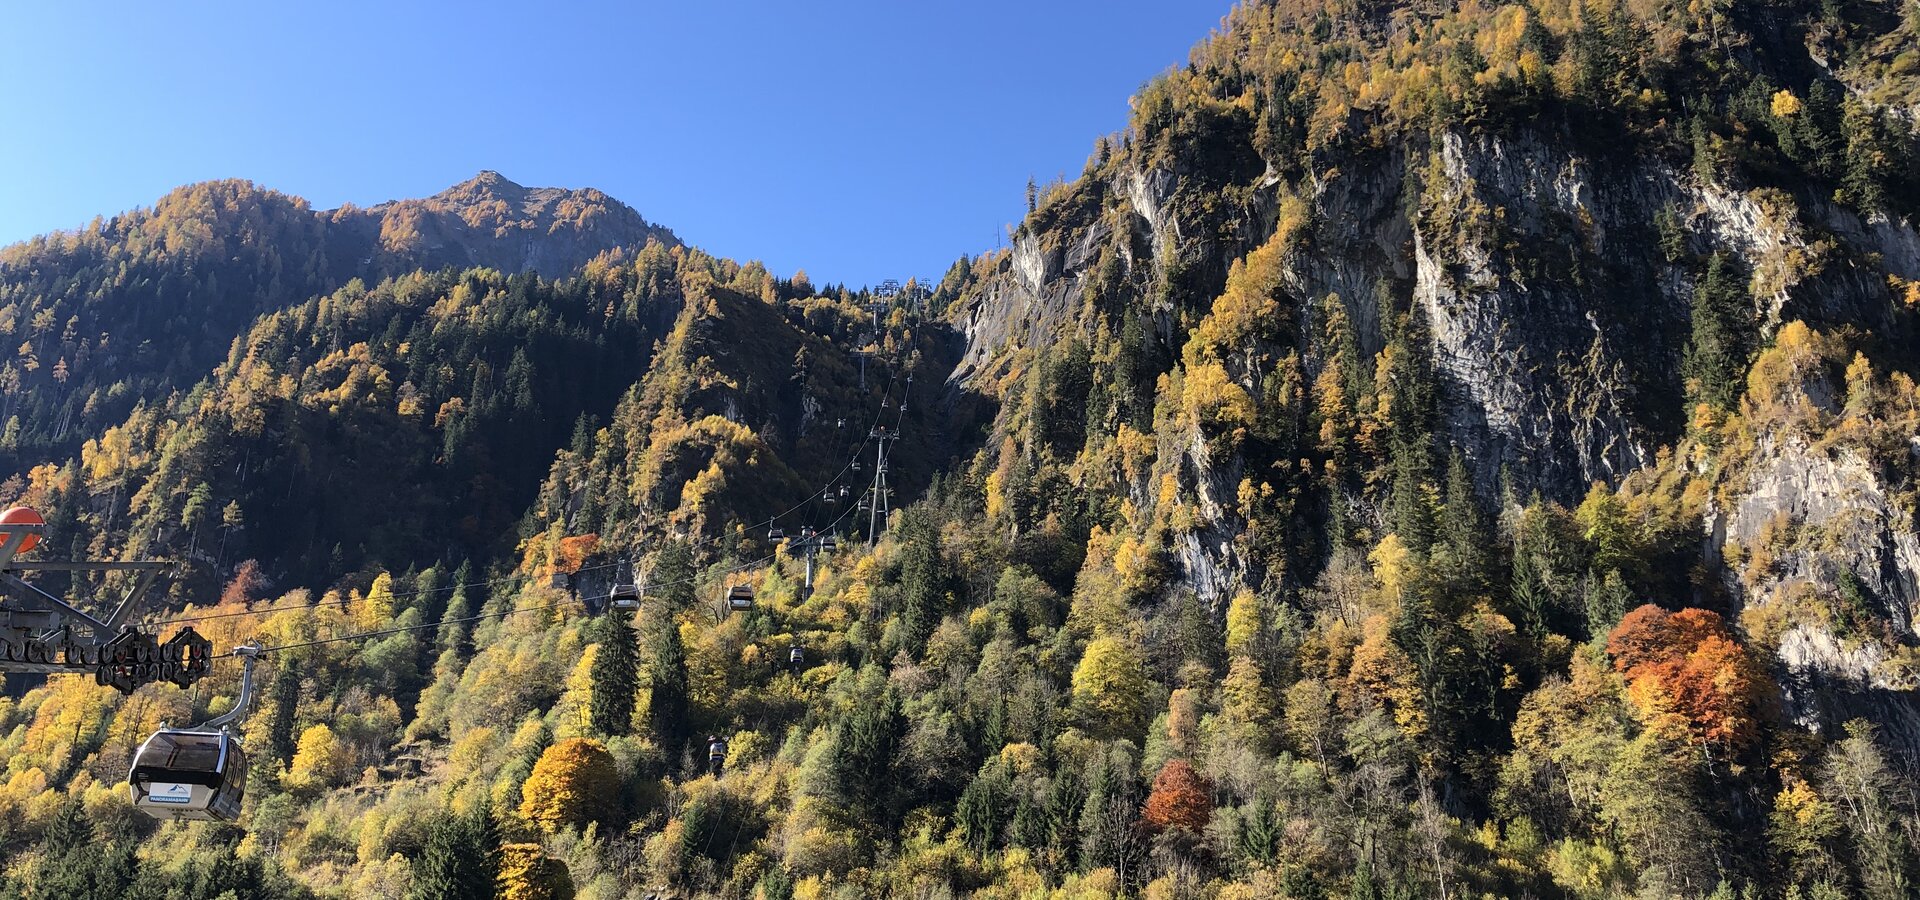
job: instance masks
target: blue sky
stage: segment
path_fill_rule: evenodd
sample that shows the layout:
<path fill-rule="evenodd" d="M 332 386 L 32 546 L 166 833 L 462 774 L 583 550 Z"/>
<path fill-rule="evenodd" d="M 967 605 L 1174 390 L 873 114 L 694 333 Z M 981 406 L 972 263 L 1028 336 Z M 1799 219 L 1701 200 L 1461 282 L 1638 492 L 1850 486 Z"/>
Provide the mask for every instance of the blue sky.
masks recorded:
<path fill-rule="evenodd" d="M 711 252 L 761 261 L 782 275 L 804 267 L 816 282 L 873 283 L 888 277 L 940 274 L 957 255 L 991 249 L 1023 211 L 1025 180 L 1077 175 L 1099 136 L 1125 126 L 1128 96 L 1217 26 L 1230 0 L 976 2 L 581 2 L 432 4 L 408 2 L 63 2 L 0 6 L 0 33 L 10 38 L 0 58 L 0 244 L 147 204 L 181 183 L 235 176 L 305 197 L 321 208 L 431 194 L 488 168 L 529 186 L 599 187 Z"/>

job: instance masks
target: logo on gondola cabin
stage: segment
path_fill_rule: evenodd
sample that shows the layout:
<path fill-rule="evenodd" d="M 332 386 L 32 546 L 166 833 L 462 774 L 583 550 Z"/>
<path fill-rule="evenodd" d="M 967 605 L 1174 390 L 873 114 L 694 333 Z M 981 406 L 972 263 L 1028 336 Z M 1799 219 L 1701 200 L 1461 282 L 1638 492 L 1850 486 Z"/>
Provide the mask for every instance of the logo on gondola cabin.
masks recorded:
<path fill-rule="evenodd" d="M 192 797 L 191 785 L 174 783 L 156 783 L 150 787 L 148 795 L 149 800 L 156 803 L 181 804 L 191 803 Z"/>

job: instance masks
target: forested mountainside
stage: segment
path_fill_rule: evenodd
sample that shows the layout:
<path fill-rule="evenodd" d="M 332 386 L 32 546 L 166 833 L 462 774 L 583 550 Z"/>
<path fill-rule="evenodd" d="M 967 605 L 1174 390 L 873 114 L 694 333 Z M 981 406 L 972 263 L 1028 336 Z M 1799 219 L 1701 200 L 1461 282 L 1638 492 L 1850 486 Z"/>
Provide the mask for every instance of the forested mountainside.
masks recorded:
<path fill-rule="evenodd" d="M 741 515 L 762 519 L 800 503 L 839 471 L 884 403 L 908 397 L 908 372 L 924 363 L 930 369 L 910 398 L 929 408 L 954 353 L 931 345 L 923 356 L 910 329 L 885 332 L 894 362 L 873 362 L 869 388 L 861 390 L 851 347 L 869 313 L 852 302 L 696 252 L 651 241 L 637 253 L 611 252 L 561 282 L 482 269 L 417 272 L 365 287 L 360 281 L 256 320 L 207 379 L 184 391 L 138 404 L 126 420 L 87 440 L 74 457 L 41 463 L 0 490 L 51 515 L 55 540 L 75 556 L 158 555 L 184 562 L 169 584 L 175 598 L 217 596 L 239 560 L 255 560 L 273 583 L 324 586 L 359 571 L 486 557 L 512 547 L 523 526 L 630 539 L 646 526 L 710 534 Z M 942 429 L 917 427 L 908 445 L 921 459 L 901 470 L 903 488 L 922 483 Z M 920 426 L 928 417 L 916 409 L 901 420 Z"/>
<path fill-rule="evenodd" d="M 120 420 L 138 403 L 162 401 L 205 377 L 256 318 L 331 292 L 358 278 L 369 283 L 419 270 L 481 266 L 516 274 L 535 270 L 564 275 L 614 247 L 641 248 L 651 239 L 675 246 L 673 235 L 598 191 L 528 190 L 489 171 L 429 199 L 396 201 L 367 209 L 312 210 L 305 201 L 240 181 L 209 182 L 177 189 L 153 205 L 0 250 L 0 335 L 11 347 L 0 372 L 0 454 L 22 466 L 66 450 Z"/>
<path fill-rule="evenodd" d="M 277 294 L 212 294 L 213 271 L 180 268 L 183 296 L 230 298 L 234 326 L 209 359 L 141 367 L 115 410 L 24 416 L 8 496 L 48 512 L 53 549 L 181 562 L 158 619 L 188 621 L 223 646 L 262 640 L 264 699 L 242 728 L 256 766 L 239 826 L 152 824 L 130 808 L 122 782 L 132 746 L 158 723 L 197 720 L 230 707 L 238 674 L 225 665 L 194 691 L 153 684 L 128 697 L 67 677 L 0 703 L 8 771 L 0 802 L 6 890 L 23 897 L 959 897 L 1339 898 L 1912 897 L 1920 880 L 1920 564 L 1915 309 L 1920 303 L 1920 4 L 1871 2 L 1321 3 L 1243 3 L 1179 66 L 1148 83 L 1075 181 L 1029 188 L 1029 212 L 1006 251 L 958 261 L 939 285 L 886 299 L 713 258 L 645 229 L 550 272 L 541 226 L 514 230 L 496 258 L 399 258 L 379 272 L 328 269 Z M 7 250 L 0 279 L 24 309 L 138 243 L 104 226 Z M 864 508 L 881 428 L 891 437 L 894 516 L 870 549 Z M 97 313 L 144 335 L 146 295 L 98 281 Z M 309 259 L 318 240 L 300 229 L 239 240 L 266 259 Z M 638 613 L 592 611 L 629 571 L 647 584 Z M 808 559 L 773 528 L 831 532 L 839 547 Z M 467 207 L 488 179 L 413 208 Z M 576 222 L 546 191 L 518 191 L 525 205 Z M 443 217 L 403 248 L 467 233 Z M 751 609 L 721 602 L 738 585 L 754 589 Z"/>

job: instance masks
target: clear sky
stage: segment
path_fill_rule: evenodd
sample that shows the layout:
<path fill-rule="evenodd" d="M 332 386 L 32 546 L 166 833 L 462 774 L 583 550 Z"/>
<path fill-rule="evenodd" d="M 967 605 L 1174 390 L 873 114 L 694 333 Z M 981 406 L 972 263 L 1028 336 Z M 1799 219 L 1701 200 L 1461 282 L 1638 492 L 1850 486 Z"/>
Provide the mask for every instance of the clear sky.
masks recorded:
<path fill-rule="evenodd" d="M 0 4 L 0 92 L 0 245 L 151 202 L 178 184 L 235 176 L 307 198 L 318 208 L 428 195 L 489 168 L 528 186 L 598 187 L 712 253 L 763 262 L 783 276 L 804 267 L 816 282 L 874 283 L 885 278 L 940 274 L 957 255 L 992 249 L 1024 209 L 1025 182 L 1078 174 L 1099 136 L 1125 126 L 1128 96 L 1218 25 L 1230 0 L 984 0 L 975 3 L 695 0 L 627 2 L 449 3 L 273 0 L 109 3 L 65 0 Z"/>

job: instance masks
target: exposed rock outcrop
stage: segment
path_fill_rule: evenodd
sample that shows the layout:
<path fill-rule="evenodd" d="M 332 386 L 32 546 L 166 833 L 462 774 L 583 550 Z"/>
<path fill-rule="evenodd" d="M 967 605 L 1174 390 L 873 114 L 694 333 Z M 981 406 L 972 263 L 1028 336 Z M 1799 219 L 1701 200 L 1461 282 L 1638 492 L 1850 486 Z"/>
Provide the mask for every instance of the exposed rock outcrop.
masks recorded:
<path fill-rule="evenodd" d="M 1172 281 L 1167 266 L 1221 273 L 1273 226 L 1271 209 L 1288 189 L 1310 199 L 1313 227 L 1304 249 L 1289 256 L 1283 285 L 1298 301 L 1338 295 L 1368 352 L 1382 346 L 1382 292 L 1400 292 L 1425 307 L 1432 326 L 1434 362 L 1444 381 L 1441 441 L 1459 448 L 1488 494 L 1503 472 L 1515 489 L 1573 501 L 1595 480 L 1612 483 L 1652 462 L 1656 448 L 1676 441 L 1685 422 L 1681 372 L 1697 260 L 1719 250 L 1747 263 L 1763 336 L 1788 318 L 1890 327 L 1882 272 L 1904 274 L 1920 263 L 1920 241 L 1911 228 L 1882 218 L 1867 222 L 1821 201 L 1802 212 L 1785 193 L 1734 190 L 1655 160 L 1594 157 L 1551 135 L 1448 132 L 1387 147 L 1289 187 L 1268 173 L 1240 189 L 1252 200 L 1226 212 L 1227 224 L 1196 230 L 1178 211 L 1198 206 L 1182 176 L 1167 168 L 1127 169 L 1105 176 L 1099 192 L 1115 198 L 1116 216 L 1069 209 L 1046 218 L 1044 230 L 1024 230 L 955 317 L 968 346 L 954 379 L 988 391 L 1018 348 L 1048 344 L 1082 321 L 1084 298 L 1103 244 L 1118 247 L 1136 303 L 1150 307 L 1172 347 L 1180 346 L 1161 302 L 1204 311 L 1211 295 L 1150 297 L 1151 287 Z M 1180 552 L 1191 573 L 1203 552 L 1197 545 Z M 1818 238 L 1801 219 L 1821 221 Z M 1217 288 L 1217 278 L 1187 281 Z M 1181 239 L 1204 230 L 1211 239 Z"/>
<path fill-rule="evenodd" d="M 1727 572 L 1730 587 L 1741 599 L 1754 630 L 1785 629 L 1777 638 L 1778 673 L 1789 715 L 1806 728 L 1831 732 L 1853 717 L 1875 720 L 1894 743 L 1920 755 L 1920 698 L 1909 666 L 1920 614 L 1920 547 L 1911 516 L 1896 499 L 1882 472 L 1857 450 L 1846 446 L 1817 446 L 1799 437 L 1763 438 L 1726 494 L 1732 498 L 1723 517 L 1709 516 L 1709 539 L 1728 549 L 1739 570 Z"/>

